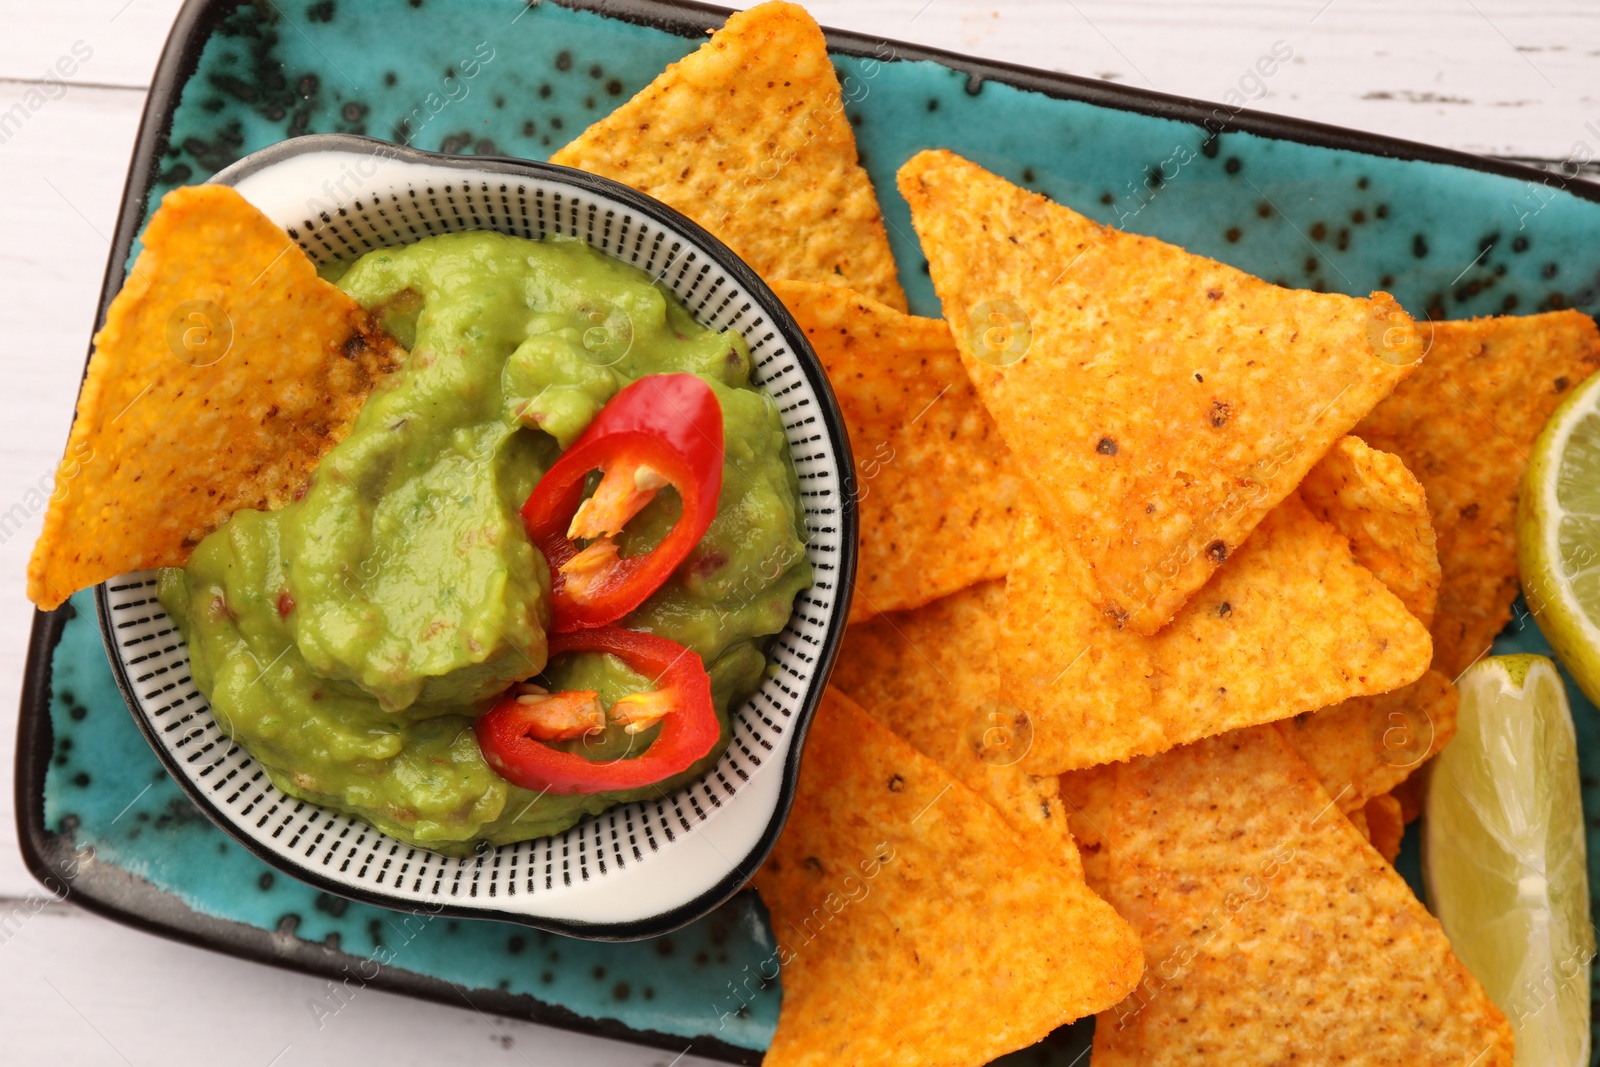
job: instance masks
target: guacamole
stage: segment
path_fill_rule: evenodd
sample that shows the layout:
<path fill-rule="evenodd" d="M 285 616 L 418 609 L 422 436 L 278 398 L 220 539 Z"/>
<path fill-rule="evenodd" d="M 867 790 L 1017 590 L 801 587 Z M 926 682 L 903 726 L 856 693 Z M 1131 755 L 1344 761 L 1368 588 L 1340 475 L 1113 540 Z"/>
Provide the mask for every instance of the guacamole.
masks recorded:
<path fill-rule="evenodd" d="M 776 403 L 751 383 L 751 358 L 741 337 L 705 329 L 648 277 L 574 239 L 522 240 L 487 231 L 429 237 L 324 270 L 410 350 L 404 365 L 369 398 L 347 437 L 326 455 L 298 500 L 274 512 L 241 511 L 198 545 L 185 568 L 163 571 L 158 595 L 187 640 L 194 679 L 224 728 L 286 793 L 358 816 L 400 839 L 447 853 L 548 835 L 617 803 L 667 794 L 714 763 L 728 744 L 728 708 L 755 690 L 766 671 L 765 639 L 786 626 L 796 594 L 811 582 L 797 480 Z M 535 677 L 548 689 L 597 689 L 605 706 L 651 685 L 610 655 L 574 654 L 546 666 L 551 573 L 517 513 L 539 478 L 617 391 L 643 375 L 692 372 L 711 386 L 724 415 L 725 461 L 717 514 L 704 537 L 667 582 L 617 625 L 658 634 L 692 649 L 705 662 L 723 732 L 717 747 L 689 771 L 639 791 L 562 796 L 533 793 L 499 778 L 481 756 L 472 723 L 511 685 Z M 633 519 L 618 540 L 624 557 L 650 550 L 674 526 L 680 505 L 669 487 Z M 618 726 L 562 746 L 599 760 L 638 754 L 661 727 L 631 737 Z"/>

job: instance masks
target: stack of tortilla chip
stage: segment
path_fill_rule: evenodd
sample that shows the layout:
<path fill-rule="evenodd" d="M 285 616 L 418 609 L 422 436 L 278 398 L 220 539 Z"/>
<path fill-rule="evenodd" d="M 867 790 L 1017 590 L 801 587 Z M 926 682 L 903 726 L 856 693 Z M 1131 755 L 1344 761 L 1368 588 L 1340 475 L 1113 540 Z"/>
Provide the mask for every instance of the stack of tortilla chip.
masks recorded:
<path fill-rule="evenodd" d="M 1510 1062 L 1510 1030 L 1391 869 L 1408 811 L 1397 789 L 1454 734 L 1454 677 L 1508 619 L 1516 582 L 1511 516 L 1526 449 L 1561 396 L 1600 362 L 1595 326 L 1582 315 L 1441 325 L 1421 331 L 1382 293 L 1365 302 L 1284 292 L 1157 242 L 1105 229 L 946 152 L 912 159 L 899 176 L 956 344 L 1026 483 L 1002 620 L 989 623 L 997 689 L 1032 729 L 1023 768 L 1037 780 L 1056 774 L 1087 877 L 1139 929 L 1148 961 L 1144 992 L 1100 1019 L 1095 1062 L 1280 1062 L 1349 1047 L 1383 1062 Z M 1278 893 L 1234 886 L 1252 849 L 1261 860 L 1295 834 L 1316 840 L 1319 856 Z M 907 658 L 883 654 L 881 635 L 852 636 L 840 678 L 908 675 Z M 1349 989 L 1404 975 L 1351 1023 Z M 1322 902 L 1352 895 L 1348 914 L 1328 913 Z M 1495 435 L 1487 463 L 1467 446 Z M 1384 933 L 1356 944 L 1381 913 Z M 914 619 L 893 619 L 897 633 L 917 633 Z"/>
<path fill-rule="evenodd" d="M 882 442 L 913 461 L 874 473 L 896 492 L 862 534 L 867 606 L 856 612 L 833 681 L 869 714 L 996 808 L 1020 844 L 1061 855 L 1064 886 L 1082 876 L 1139 931 L 1147 963 L 1140 989 L 1099 1019 L 1095 1063 L 1280 1062 L 1344 1048 L 1381 1062 L 1510 1063 L 1510 1029 L 1391 866 L 1405 818 L 1395 790 L 1454 733 L 1456 692 L 1433 654 L 1452 575 L 1427 478 L 1381 444 L 1351 435 L 1416 367 L 1428 339 L 1384 293 L 1364 300 L 1287 292 L 1159 242 L 1109 231 L 947 153 L 923 153 L 900 173 L 951 330 L 942 346 L 931 326 L 845 294 L 779 287 L 826 359 L 856 445 Z M 917 440 L 907 424 L 936 394 L 960 402 L 942 440 Z M 949 491 L 939 456 L 964 464 L 972 500 L 927 508 Z M 968 371 L 970 389 L 946 383 L 951 343 Z M 803 810 L 786 836 L 816 833 Z M 917 551 L 925 569 L 903 563 L 893 549 Z"/>
<path fill-rule="evenodd" d="M 1505 1026 L 1402 883 L 1386 866 L 1404 826 L 1393 790 L 1453 733 L 1455 691 L 1433 665 L 1430 631 L 1442 580 L 1430 500 L 1403 460 L 1349 434 L 1414 370 L 1428 339 L 1385 293 L 1362 299 L 1287 291 L 1159 242 L 1106 229 L 944 152 L 919 155 L 900 174 L 948 323 L 905 315 L 874 194 L 861 169 L 820 35 L 797 8 L 770 3 L 733 17 L 707 44 L 555 157 L 664 197 L 728 242 L 765 276 L 805 330 L 837 390 L 855 454 L 863 533 L 852 625 L 833 679 L 855 702 L 830 695 L 807 748 L 800 797 L 772 861 L 755 880 L 772 910 L 784 954 L 785 999 L 772 1062 L 975 1063 L 1024 1044 L 1128 982 L 1110 928 L 1081 908 L 1084 880 L 1108 895 L 1152 947 L 1179 918 L 1133 904 L 1119 881 L 1151 834 L 1179 841 L 1183 812 L 1123 806 L 1128 768 L 1163 765 L 1205 748 L 1262 750 L 1213 783 L 1236 806 L 1273 807 L 1252 778 L 1273 771 L 1297 806 L 1279 813 L 1299 834 L 1325 833 L 1338 858 L 1298 870 L 1294 889 L 1256 905 L 1287 939 L 1273 949 L 1302 1000 L 1382 978 L 1376 938 L 1346 958 L 1295 938 L 1309 900 L 1359 885 L 1362 907 L 1321 920 L 1334 939 L 1377 915 L 1407 927 L 1406 989 L 1369 1005 L 1370 1028 L 1435 1027 L 1439 1056 L 1475 1039 L 1504 1051 Z M 1067 908 L 1042 940 L 1100 944 L 1041 997 L 1037 956 L 1019 944 L 1005 973 L 981 972 L 964 947 L 1011 937 L 992 902 L 964 901 L 965 878 L 1013 867 L 1017 847 L 1042 860 Z M 956 878 L 833 886 L 834 873 L 893 870 L 878 857 L 892 831 L 894 851 Z M 1095 1052 L 1097 1059 L 1152 1057 L 1170 1019 L 1152 1008 L 1142 1029 Z M 1200 1046 L 1237 1016 L 1232 1000 L 1184 1001 Z M 1192 990 L 1234 979 L 1225 957 L 1196 956 Z M 1295 1047 L 1256 1020 L 1262 1043 L 1235 1058 L 1266 1063 Z M 953 839 L 920 817 L 958 796 L 962 829 Z M 1206 835 L 1192 833 L 1168 859 L 1196 865 Z M 1474 1011 L 1443 1022 L 1436 1006 L 1459 994 Z M 975 983 L 990 983 L 988 1007 L 974 1007 Z M 1249 972 L 1271 998 L 1269 966 Z M 1206 892 L 1232 893 L 1213 872 Z"/>
<path fill-rule="evenodd" d="M 177 189 L 166 196 L 143 233 L 143 248 L 97 336 L 57 484 L 28 572 L 28 597 L 43 608 L 56 608 L 73 592 L 132 570 L 183 565 L 196 544 L 240 508 L 270 509 L 285 503 L 303 487 L 321 457 L 345 435 L 371 391 L 404 355 L 354 300 L 318 276 L 315 267 L 285 233 L 229 186 L 204 185 Z"/>

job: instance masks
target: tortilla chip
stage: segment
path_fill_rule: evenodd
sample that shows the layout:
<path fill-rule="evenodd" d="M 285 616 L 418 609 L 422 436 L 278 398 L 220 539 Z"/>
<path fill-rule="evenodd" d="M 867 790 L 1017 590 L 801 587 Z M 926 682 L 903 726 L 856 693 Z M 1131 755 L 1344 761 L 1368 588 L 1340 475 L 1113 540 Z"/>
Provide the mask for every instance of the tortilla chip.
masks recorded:
<path fill-rule="evenodd" d="M 931 276 L 974 383 L 1026 475 L 1040 488 L 1050 517 L 1085 560 L 1097 591 L 1095 607 L 1148 636 L 1164 626 L 1333 444 L 1395 386 L 1421 351 L 1412 321 L 1386 293 L 1368 299 L 1286 290 L 1159 241 L 1106 228 L 946 151 L 924 151 L 903 166 L 898 178 L 931 266 Z"/>
<path fill-rule="evenodd" d="M 778 282 L 772 287 L 800 323 L 825 367 L 847 424 L 855 460 L 861 537 L 851 620 L 917 607 L 982 580 L 1003 577 L 1007 570 L 1018 482 L 1009 453 L 973 389 L 944 321 L 909 316 L 841 287 L 818 283 Z"/>
<path fill-rule="evenodd" d="M 1343 813 L 1349 821 L 1366 840 L 1371 841 L 1371 834 L 1366 817 L 1366 806 L 1364 805 Z"/>
<path fill-rule="evenodd" d="M 1432 628 L 1436 649 L 1435 665 L 1453 679 L 1483 653 L 1509 621 L 1519 586 L 1515 534 L 1515 500 L 1533 441 L 1559 403 L 1600 364 L 1600 336 L 1591 317 L 1572 310 L 1538 315 L 1435 323 L 1431 347 L 1413 375 L 1353 431 L 1374 447 L 1398 455 L 1426 489 L 1442 572 L 1438 609 Z"/>
<path fill-rule="evenodd" d="M 784 992 L 777 1031 L 763 1061 L 766 1066 L 857 1064 L 974 1065 L 1034 1043 L 1055 1027 L 1120 1001 L 1139 979 L 1140 949 L 1127 924 L 1049 856 L 1019 847 L 1000 814 L 831 688 L 810 728 L 793 809 L 771 856 L 753 879 L 771 914 Z M 952 1025 L 952 1020 L 981 1020 L 981 1025 Z"/>
<path fill-rule="evenodd" d="M 1279 723 L 1285 737 L 1307 763 L 1342 810 L 1353 817 L 1372 800 L 1400 783 L 1450 739 L 1455 732 L 1457 695 L 1448 678 L 1432 670 L 1410 685 L 1384 694 L 1359 697 Z M 1439 565 L 1425 493 L 1396 456 L 1370 448 L 1358 438 L 1346 437 L 1336 444 L 1300 486 L 1300 494 L 1314 514 L 1328 522 L 1350 539 L 1354 559 L 1380 579 L 1424 626 L 1432 621 L 1438 591 Z"/>
<path fill-rule="evenodd" d="M 1509 1066 L 1513 1058 L 1510 1026 L 1452 951 L 1440 925 L 1335 806 L 1312 774 L 1272 728 L 1255 728 L 1213 738 L 1119 768 L 1109 834 L 1115 844 L 1109 899 L 1139 930 L 1147 961 L 1146 977 L 1135 994 L 1097 1019 L 1093 1057 L 1096 1067 L 1183 1065 L 1322 1064 Z"/>
<path fill-rule="evenodd" d="M 1405 824 L 1400 802 L 1391 795 L 1385 794 L 1370 799 L 1363 810 L 1367 838 L 1374 848 L 1392 867 L 1401 847 Z"/>
<path fill-rule="evenodd" d="M 1399 803 L 1403 822 L 1409 824 L 1419 818 L 1422 810 L 1422 799 L 1425 794 L 1429 764 L 1425 764 L 1422 768 L 1393 789 L 1390 794 Z"/>
<path fill-rule="evenodd" d="M 1431 625 L 1438 596 L 1440 566 L 1424 488 L 1396 456 L 1372 448 L 1355 436 L 1342 437 L 1301 483 L 1300 494 L 1314 514 L 1346 536 L 1357 562 L 1375 575 L 1425 627 Z"/>
<path fill-rule="evenodd" d="M 1454 736 L 1459 695 L 1447 676 L 1430 668 L 1418 681 L 1389 693 L 1351 699 L 1337 705 L 1280 722 L 1278 728 L 1343 811 L 1350 812 L 1363 807 L 1374 798 L 1388 793 L 1412 774 Z"/>
<path fill-rule="evenodd" d="M 195 544 L 240 508 L 272 509 L 299 492 L 323 454 L 344 436 L 378 379 L 396 366 L 400 354 L 355 301 L 318 277 L 312 264 L 288 236 L 229 186 L 204 185 L 177 189 L 166 196 L 143 233 L 144 246 L 97 336 L 55 491 L 29 566 L 29 597 L 42 608 L 55 608 L 73 592 L 128 571 L 184 564 Z"/>
<path fill-rule="evenodd" d="M 793 279 L 845 285 L 902 311 L 906 308 L 876 196 L 859 159 L 839 84 L 818 24 L 798 5 L 773 1 L 736 14 L 698 50 L 667 69 L 645 89 L 552 156 L 550 161 L 617 180 L 669 204 L 711 231 L 765 279 Z"/>
<path fill-rule="evenodd" d="M 1392 593 L 1353 560 L 1347 540 L 1313 516 L 1297 495 L 1284 500 L 1166 629 L 1152 638 L 1119 628 L 1097 608 L 1086 566 L 1054 533 L 1047 519 L 1026 507 L 1032 494 L 1026 493 L 1015 566 L 1007 581 L 1007 608 L 1001 648 L 1002 692 L 1032 717 L 1034 741 L 1023 768 L 1038 775 L 1062 772 L 1154 753 L 1197 739 L 1408 685 L 1426 671 L 1432 650 L 1427 633 Z"/>
<path fill-rule="evenodd" d="M 1038 846 L 1059 852 L 1062 863 L 1075 870 L 1080 869 L 1077 847 L 1073 846 L 1055 776 L 1031 776 L 1019 766 L 1033 740 L 1031 717 L 999 698 L 998 644 L 1005 594 L 1002 580 L 977 584 L 914 610 L 887 614 L 849 627 L 830 680 L 867 712 L 958 781 L 990 802 L 1025 838 L 1040 835 Z"/>

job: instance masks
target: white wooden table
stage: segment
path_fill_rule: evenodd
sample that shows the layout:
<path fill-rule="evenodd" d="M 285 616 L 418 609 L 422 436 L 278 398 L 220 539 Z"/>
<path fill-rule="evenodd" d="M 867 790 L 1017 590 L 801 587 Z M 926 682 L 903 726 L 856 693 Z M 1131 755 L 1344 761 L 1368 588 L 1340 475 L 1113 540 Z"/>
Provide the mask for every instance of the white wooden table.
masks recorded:
<path fill-rule="evenodd" d="M 823 24 L 1207 99 L 1261 91 L 1256 108 L 1487 154 L 1553 163 L 1565 159 L 1600 118 L 1600 6 L 1541 0 L 806 0 Z M 227 1061 L 248 1065 L 382 1063 L 669 1064 L 674 1056 L 367 990 L 321 1030 L 307 1004 L 323 991 L 318 980 L 197 950 L 118 926 L 65 904 L 52 904 L 19 926 L 0 927 L 0 1063 L 181 1065 L 219 1062 L 211 1051 L 228 1047 Z M 147 82 L 180 0 L 0 0 L 0 114 L 43 87 L 42 75 L 75 46 L 92 52 L 67 84 L 0 143 L 0 368 L 0 513 L 51 473 L 62 450 Z M 31 613 L 23 594 L 25 561 L 41 521 L 38 515 L 0 544 L 0 916 L 39 894 L 17 851 L 10 782 L 15 715 Z M 1294 57 L 1259 91 L 1246 75 L 1255 58 L 1281 41 Z"/>

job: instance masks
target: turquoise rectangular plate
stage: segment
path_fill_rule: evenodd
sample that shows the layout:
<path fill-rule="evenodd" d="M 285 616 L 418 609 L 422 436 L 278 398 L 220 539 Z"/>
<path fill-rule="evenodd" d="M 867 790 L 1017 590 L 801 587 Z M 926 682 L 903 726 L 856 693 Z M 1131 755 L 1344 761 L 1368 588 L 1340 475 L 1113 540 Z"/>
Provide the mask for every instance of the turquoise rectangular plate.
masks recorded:
<path fill-rule="evenodd" d="M 1412 144 L 847 34 L 828 34 L 865 165 L 875 182 L 913 311 L 940 314 L 894 173 L 918 149 L 945 146 L 1101 221 L 1164 239 L 1286 285 L 1360 294 L 1387 288 L 1415 315 L 1445 318 L 1568 307 L 1600 309 L 1600 199 L 1592 187 L 1545 173 Z M 51 890 L 124 922 L 219 951 L 315 973 L 346 987 L 367 985 L 695 1054 L 754 1064 L 772 1036 L 781 992 L 755 975 L 775 948 L 764 910 L 752 894 L 742 894 L 706 920 L 665 938 L 625 944 L 581 942 L 495 923 L 387 911 L 318 892 L 274 872 L 209 823 L 183 796 L 140 737 L 114 683 L 87 592 L 59 611 L 36 616 L 24 690 L 17 772 L 20 833 L 29 867 Z M 355 132 L 454 153 L 542 159 L 698 45 L 726 11 L 643 0 L 527 3 L 519 0 L 300 0 L 288 5 L 192 0 L 180 14 L 153 84 L 133 160 L 100 311 L 120 285 L 150 204 L 175 186 L 199 182 L 246 153 L 306 132 Z M 1600 715 L 1570 684 L 1578 726 L 1585 806 L 1593 828 L 1600 819 Z M 1073 1064 L 1086 1046 L 1093 1024 L 1084 1021 L 1005 1062 Z M 1549 652 L 1523 606 L 1495 650 Z M 1414 834 L 1398 865 L 1418 885 Z M 1591 886 L 1600 852 L 1590 831 Z"/>

